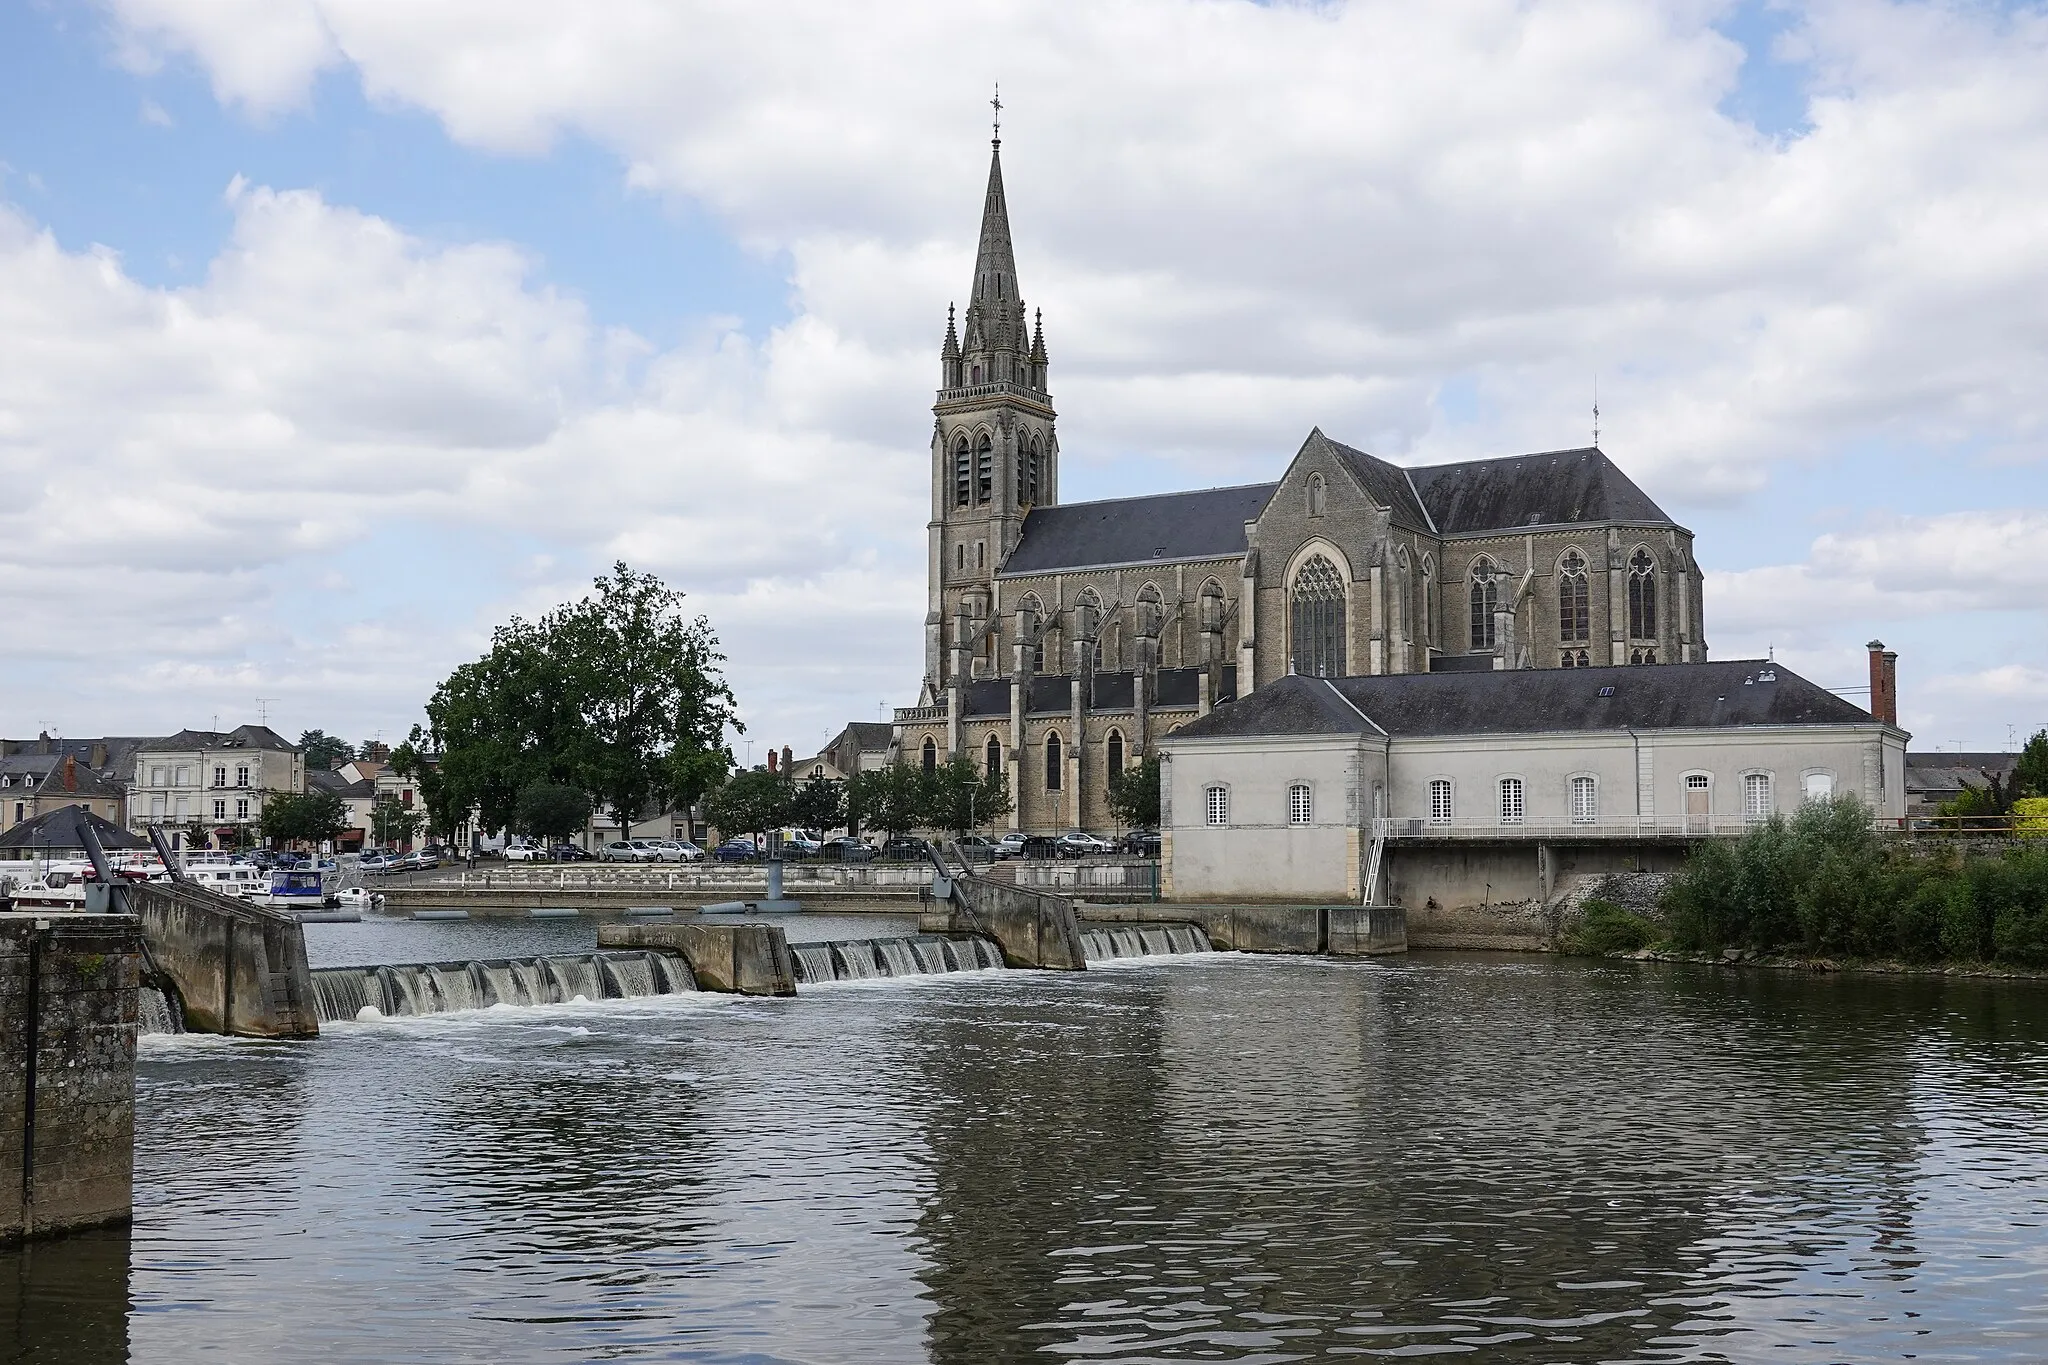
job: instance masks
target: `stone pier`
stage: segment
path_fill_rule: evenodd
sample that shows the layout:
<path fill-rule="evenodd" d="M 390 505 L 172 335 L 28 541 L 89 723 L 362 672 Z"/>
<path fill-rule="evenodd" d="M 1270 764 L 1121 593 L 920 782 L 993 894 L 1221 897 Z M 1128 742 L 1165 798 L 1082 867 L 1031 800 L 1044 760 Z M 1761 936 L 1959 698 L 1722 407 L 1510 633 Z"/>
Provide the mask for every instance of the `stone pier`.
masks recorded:
<path fill-rule="evenodd" d="M 760 996 L 795 996 L 794 962 L 783 931 L 779 926 L 758 924 L 649 923 L 599 926 L 599 946 L 606 949 L 635 948 L 675 951 L 686 959 L 700 990 Z"/>
<path fill-rule="evenodd" d="M 131 1216 L 137 995 L 141 969 L 141 940 L 137 920 L 129 915 L 17 912 L 0 914 L 0 1244 L 128 1220 Z"/>

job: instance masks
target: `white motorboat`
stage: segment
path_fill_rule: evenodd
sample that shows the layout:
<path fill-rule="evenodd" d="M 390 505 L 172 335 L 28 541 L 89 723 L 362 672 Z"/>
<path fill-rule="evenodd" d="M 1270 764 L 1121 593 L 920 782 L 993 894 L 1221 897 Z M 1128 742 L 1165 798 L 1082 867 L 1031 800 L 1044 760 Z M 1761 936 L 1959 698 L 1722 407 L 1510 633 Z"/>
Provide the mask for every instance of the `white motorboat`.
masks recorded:
<path fill-rule="evenodd" d="M 60 911 L 84 911 L 86 898 L 86 878 L 78 872 L 52 867 L 41 877 L 17 888 L 9 894 L 12 908 L 17 911 L 51 910 Z"/>
<path fill-rule="evenodd" d="M 373 909 L 382 906 L 385 899 L 383 895 L 358 886 L 349 888 L 336 893 L 334 898 L 340 907 L 360 911 Z"/>

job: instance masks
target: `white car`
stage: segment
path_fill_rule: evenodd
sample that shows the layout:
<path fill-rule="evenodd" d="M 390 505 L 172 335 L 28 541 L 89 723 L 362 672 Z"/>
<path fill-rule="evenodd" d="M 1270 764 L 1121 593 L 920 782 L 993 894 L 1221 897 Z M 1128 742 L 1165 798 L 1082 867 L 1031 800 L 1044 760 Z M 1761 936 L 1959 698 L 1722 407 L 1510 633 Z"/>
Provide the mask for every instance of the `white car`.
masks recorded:
<path fill-rule="evenodd" d="M 599 859 L 603 861 L 628 862 L 640 862 L 653 861 L 659 856 L 657 852 L 647 846 L 644 840 L 618 840 L 605 843 L 599 851 Z"/>
<path fill-rule="evenodd" d="M 504 851 L 504 857 L 509 861 L 530 861 L 545 860 L 547 855 L 544 849 L 538 846 L 524 843 L 508 845 Z"/>
<path fill-rule="evenodd" d="M 703 860 L 706 855 L 704 850 L 693 842 L 688 840 L 670 840 L 665 842 L 673 845 L 675 858 L 683 862 L 695 862 Z"/>

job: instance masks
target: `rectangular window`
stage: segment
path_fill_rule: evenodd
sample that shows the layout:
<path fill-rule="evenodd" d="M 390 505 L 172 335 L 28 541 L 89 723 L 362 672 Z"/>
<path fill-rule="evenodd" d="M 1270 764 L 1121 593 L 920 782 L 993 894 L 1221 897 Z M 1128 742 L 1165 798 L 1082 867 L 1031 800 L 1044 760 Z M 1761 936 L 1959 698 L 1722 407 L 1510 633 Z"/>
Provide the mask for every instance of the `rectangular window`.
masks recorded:
<path fill-rule="evenodd" d="M 1570 782 L 1571 818 L 1574 823 L 1590 824 L 1596 820 L 1598 812 L 1596 779 L 1590 776 L 1575 776 Z"/>
<path fill-rule="evenodd" d="M 193 781 L 193 775 L 192 768 L 188 765 L 177 765 L 175 769 L 174 785 L 181 787 L 192 785 Z"/>
<path fill-rule="evenodd" d="M 413 804 L 413 800 L 414 794 L 412 789 L 403 789 L 401 792 L 401 805 L 406 808 L 410 808 Z"/>
<path fill-rule="evenodd" d="M 213 787 L 222 788 L 227 785 L 227 770 L 225 766 L 216 766 L 213 771 Z"/>
<path fill-rule="evenodd" d="M 1745 817 L 1751 820 L 1765 820 L 1773 813 L 1773 804 L 1770 774 L 1752 773 L 1744 776 Z"/>
<path fill-rule="evenodd" d="M 1804 776 L 1803 781 L 1804 800 L 1809 803 L 1828 800 L 1834 796 L 1834 779 L 1831 773 L 1809 773 Z"/>
<path fill-rule="evenodd" d="M 1288 813 L 1289 823 L 1293 825 L 1307 825 L 1312 823 L 1313 804 L 1311 787 L 1307 784 L 1295 784 L 1290 786 L 1288 793 Z"/>
<path fill-rule="evenodd" d="M 240 765 L 237 769 L 236 786 L 241 787 L 246 787 L 250 785 L 250 768 L 246 765 Z"/>
<path fill-rule="evenodd" d="M 1518 824 L 1523 822 L 1524 816 L 1523 784 L 1520 778 L 1501 778 L 1500 785 L 1500 819 L 1502 824 Z"/>
<path fill-rule="evenodd" d="M 1220 786 L 1212 786 L 1206 789 L 1205 798 L 1207 823 L 1212 826 L 1228 825 L 1229 801 L 1227 788 Z"/>
<path fill-rule="evenodd" d="M 164 766 L 153 766 L 149 769 L 150 775 L 149 785 L 153 787 L 162 787 L 167 785 L 167 779 L 168 769 Z"/>
<path fill-rule="evenodd" d="M 248 799 L 244 798 L 236 801 L 235 819 L 240 820 L 246 820 L 250 818 L 250 803 Z"/>
<path fill-rule="evenodd" d="M 161 821 L 166 815 L 166 797 L 160 794 L 151 797 L 151 818 Z"/>
<path fill-rule="evenodd" d="M 1450 822 L 1453 812 L 1452 783 L 1445 778 L 1430 781 L 1430 819 L 1433 823 L 1446 824 Z"/>
<path fill-rule="evenodd" d="M 181 822 L 189 819 L 189 810 L 188 797 L 179 794 L 175 799 L 174 818 Z"/>
<path fill-rule="evenodd" d="M 216 821 L 226 819 L 227 804 L 225 800 L 216 800 L 212 802 L 213 810 L 213 817 Z"/>

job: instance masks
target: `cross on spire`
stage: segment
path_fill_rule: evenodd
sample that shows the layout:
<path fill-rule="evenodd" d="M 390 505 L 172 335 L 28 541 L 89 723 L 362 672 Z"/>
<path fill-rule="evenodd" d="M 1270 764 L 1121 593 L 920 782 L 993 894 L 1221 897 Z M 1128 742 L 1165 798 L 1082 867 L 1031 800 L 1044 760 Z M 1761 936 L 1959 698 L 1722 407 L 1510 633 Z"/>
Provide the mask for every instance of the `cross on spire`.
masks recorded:
<path fill-rule="evenodd" d="M 992 145 L 999 148 L 1000 144 L 1000 115 L 1002 106 L 1000 99 L 1000 91 L 999 82 L 996 81 L 994 97 L 990 102 L 995 112 Z"/>

